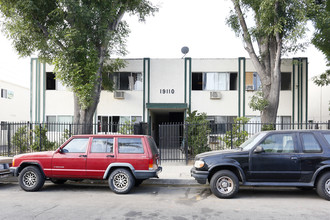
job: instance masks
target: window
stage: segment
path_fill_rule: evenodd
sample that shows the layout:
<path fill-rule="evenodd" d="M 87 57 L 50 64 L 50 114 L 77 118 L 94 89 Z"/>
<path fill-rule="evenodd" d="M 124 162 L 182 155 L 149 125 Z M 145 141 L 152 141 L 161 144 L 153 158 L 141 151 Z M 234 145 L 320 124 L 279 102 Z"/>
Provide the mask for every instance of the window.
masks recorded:
<path fill-rule="evenodd" d="M 93 138 L 91 149 L 91 153 L 113 153 L 113 138 L 106 139 L 104 138 Z"/>
<path fill-rule="evenodd" d="M 157 146 L 153 138 L 149 137 L 148 138 L 149 145 L 151 149 L 153 155 L 159 154 Z"/>
<path fill-rule="evenodd" d="M 55 74 L 52 72 L 46 72 L 46 90 L 56 90 L 56 85 Z"/>
<path fill-rule="evenodd" d="M 132 72 L 121 72 L 119 73 L 115 73 L 111 75 L 113 81 L 114 89 L 119 90 L 142 90 L 143 86 L 142 79 L 142 73 Z"/>
<path fill-rule="evenodd" d="M 213 72 L 196 72 L 192 73 L 192 90 L 198 90 L 211 91 L 215 90 L 219 91 L 236 90 L 237 90 L 237 73 L 233 73 Z"/>
<path fill-rule="evenodd" d="M 5 89 L 1 89 L 1 98 L 7 98 L 7 90 Z"/>
<path fill-rule="evenodd" d="M 282 72 L 281 75 L 281 90 L 291 90 L 291 73 L 289 72 Z"/>
<path fill-rule="evenodd" d="M 142 142 L 141 138 L 118 138 L 118 149 L 119 153 L 125 153 L 129 154 L 131 153 L 140 154 L 144 153 L 143 145 Z"/>
<path fill-rule="evenodd" d="M 303 145 L 303 152 L 308 153 L 318 153 L 322 152 L 322 150 L 320 146 L 315 138 L 313 134 L 302 134 L 301 137 L 302 137 Z"/>
<path fill-rule="evenodd" d="M 125 125 L 125 123 L 130 122 L 128 123 L 133 124 L 138 123 L 142 121 L 142 117 L 140 116 L 98 116 L 98 132 L 118 132 L 119 129 L 118 129 L 120 125 Z"/>
<path fill-rule="evenodd" d="M 273 134 L 269 136 L 259 145 L 262 146 L 266 153 L 291 153 L 295 152 L 293 138 L 294 137 L 290 134 Z"/>
<path fill-rule="evenodd" d="M 8 130 L 8 122 L 3 121 L 2 120 L 0 125 L 1 129 L 0 130 Z"/>
<path fill-rule="evenodd" d="M 46 121 L 48 124 L 48 131 L 65 131 L 65 129 L 69 129 L 70 124 L 73 122 L 73 116 L 46 116 Z"/>
<path fill-rule="evenodd" d="M 88 143 L 89 139 L 87 138 L 76 138 L 78 139 L 73 139 L 63 148 L 63 152 L 66 153 L 85 153 Z"/>
<path fill-rule="evenodd" d="M 330 134 L 323 134 L 323 135 L 327 141 L 330 146 Z"/>

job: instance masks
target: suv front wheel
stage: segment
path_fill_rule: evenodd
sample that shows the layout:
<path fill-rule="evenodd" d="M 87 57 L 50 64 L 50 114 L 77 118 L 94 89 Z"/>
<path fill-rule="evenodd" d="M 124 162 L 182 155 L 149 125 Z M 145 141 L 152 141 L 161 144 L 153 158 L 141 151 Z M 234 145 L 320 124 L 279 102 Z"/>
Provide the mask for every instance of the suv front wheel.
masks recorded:
<path fill-rule="evenodd" d="M 114 170 L 110 175 L 110 176 L 108 180 L 109 186 L 112 191 L 118 194 L 125 194 L 129 192 L 135 184 L 135 179 L 131 173 L 131 172 L 126 169 L 121 168 Z"/>
<path fill-rule="evenodd" d="M 39 168 L 38 168 L 34 166 L 29 166 L 27 167 L 26 167 L 20 172 L 19 177 L 19 183 L 22 189 L 26 191 L 38 191 L 44 185 L 45 179 Z"/>
<path fill-rule="evenodd" d="M 323 174 L 320 178 L 317 183 L 316 189 L 319 196 L 327 200 L 330 200 L 330 172 L 326 172 L 328 173 Z"/>
<path fill-rule="evenodd" d="M 235 196 L 238 191 L 239 187 L 239 181 L 236 175 L 232 172 L 228 170 L 223 170 L 216 172 L 212 177 L 210 183 L 211 190 L 216 197 L 221 198 L 231 198 Z"/>

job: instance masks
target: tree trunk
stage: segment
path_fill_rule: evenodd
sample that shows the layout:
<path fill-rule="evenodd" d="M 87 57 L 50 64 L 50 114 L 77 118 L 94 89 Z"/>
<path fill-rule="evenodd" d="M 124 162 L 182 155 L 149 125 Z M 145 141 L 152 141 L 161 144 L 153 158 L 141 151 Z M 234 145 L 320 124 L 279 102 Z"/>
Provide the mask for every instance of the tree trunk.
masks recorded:
<path fill-rule="evenodd" d="M 99 102 L 101 90 L 101 79 L 102 81 L 101 75 L 102 67 L 100 67 L 97 74 L 99 75 L 99 79 L 95 82 L 94 89 L 93 100 L 91 104 L 91 105 L 86 108 L 83 108 L 81 104 L 79 102 L 78 98 L 75 93 L 74 96 L 74 134 L 92 134 L 93 132 L 93 117 Z M 95 122 L 94 126 L 97 126 Z"/>

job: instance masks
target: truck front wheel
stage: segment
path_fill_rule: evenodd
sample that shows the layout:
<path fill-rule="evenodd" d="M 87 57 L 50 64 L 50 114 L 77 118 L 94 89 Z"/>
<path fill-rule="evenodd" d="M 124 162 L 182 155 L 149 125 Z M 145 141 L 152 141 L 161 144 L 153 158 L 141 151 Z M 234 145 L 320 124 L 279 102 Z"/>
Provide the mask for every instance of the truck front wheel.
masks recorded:
<path fill-rule="evenodd" d="M 33 166 L 29 166 L 27 167 L 26 167 L 20 172 L 19 177 L 19 183 L 21 188 L 26 191 L 37 191 L 42 188 L 43 184 L 44 186 L 45 179 L 38 167 Z"/>
<path fill-rule="evenodd" d="M 211 190 L 213 194 L 219 198 L 231 198 L 235 196 L 238 191 L 239 187 L 239 181 L 236 175 L 232 172 L 228 170 L 223 170 L 216 172 L 212 177 L 210 183 Z"/>

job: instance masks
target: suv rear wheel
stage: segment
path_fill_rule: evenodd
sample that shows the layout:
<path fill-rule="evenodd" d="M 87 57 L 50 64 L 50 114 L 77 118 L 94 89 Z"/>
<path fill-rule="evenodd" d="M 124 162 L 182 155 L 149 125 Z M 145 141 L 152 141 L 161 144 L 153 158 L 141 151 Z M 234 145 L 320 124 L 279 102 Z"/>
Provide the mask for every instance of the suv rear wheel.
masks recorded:
<path fill-rule="evenodd" d="M 211 190 L 216 197 L 221 198 L 231 198 L 235 196 L 238 191 L 239 187 L 239 181 L 236 175 L 232 172 L 228 170 L 223 170 L 216 172 L 212 177 L 210 183 Z"/>
<path fill-rule="evenodd" d="M 108 180 L 109 186 L 112 191 L 118 194 L 125 194 L 129 192 L 135 184 L 135 179 L 131 173 L 131 172 L 126 169 L 121 168 L 114 170 L 110 175 L 110 176 Z"/>
<path fill-rule="evenodd" d="M 19 183 L 22 189 L 26 191 L 38 191 L 44 185 L 45 179 L 38 167 L 33 166 L 29 166 L 27 167 L 26 167 L 20 172 L 19 177 Z"/>
<path fill-rule="evenodd" d="M 323 174 L 320 178 L 317 183 L 316 189 L 319 196 L 327 200 L 330 200 L 330 172 L 326 172 L 328 173 Z"/>

